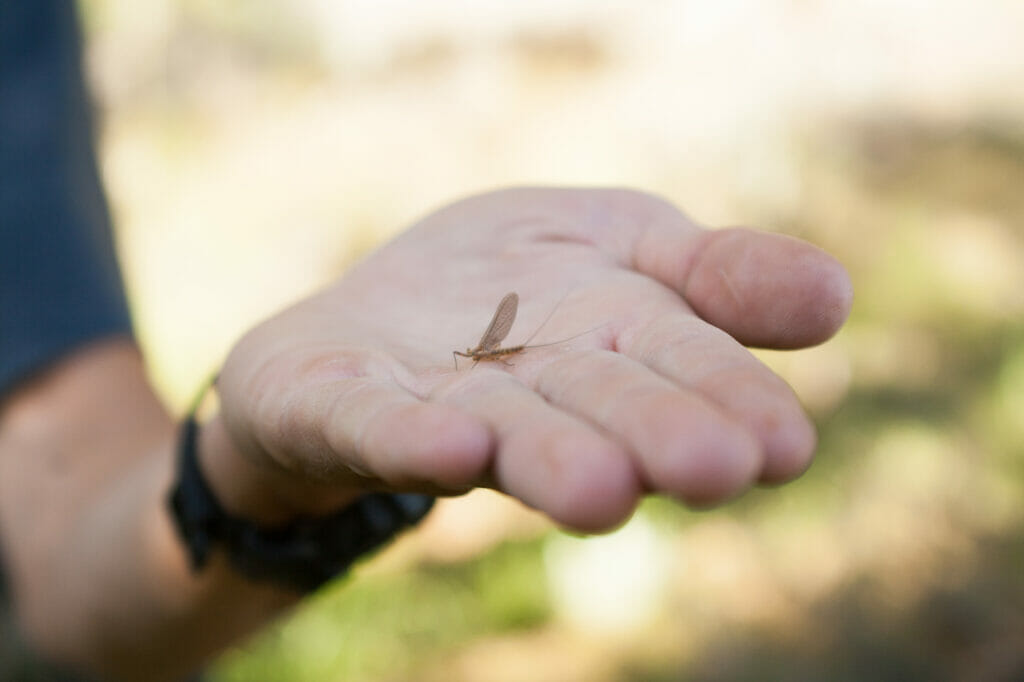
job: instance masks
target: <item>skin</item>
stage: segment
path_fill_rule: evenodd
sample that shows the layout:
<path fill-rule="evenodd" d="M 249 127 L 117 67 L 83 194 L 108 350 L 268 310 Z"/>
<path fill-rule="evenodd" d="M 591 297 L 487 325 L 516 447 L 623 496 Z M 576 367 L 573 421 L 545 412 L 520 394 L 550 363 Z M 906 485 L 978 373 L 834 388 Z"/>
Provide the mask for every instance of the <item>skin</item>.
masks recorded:
<path fill-rule="evenodd" d="M 706 231 L 659 198 L 620 190 L 512 189 L 473 197 L 439 210 L 382 248 L 326 289 L 252 329 L 231 351 L 217 383 L 221 411 L 201 429 L 199 461 L 226 508 L 268 525 L 335 509 L 370 489 L 458 494 L 478 486 L 497 488 L 573 530 L 600 533 L 626 521 L 642 496 L 656 491 L 698 507 L 720 503 L 759 483 L 778 484 L 795 478 L 810 464 L 815 432 L 792 390 L 743 346 L 797 349 L 823 342 L 843 324 L 853 299 L 848 275 L 834 259 L 811 245 L 786 237 L 739 229 Z M 174 426 L 148 387 L 137 351 L 125 341 L 109 340 L 76 354 L 12 395 L 0 410 L 0 528 L 23 621 L 36 642 L 52 655 L 122 679 L 173 679 L 260 625 L 298 597 L 239 577 L 219 559 L 198 577 L 190 574 L 162 504 L 172 479 Z M 453 371 L 451 351 L 476 343 L 500 299 L 511 290 L 520 294 L 519 316 L 504 345 L 522 343 L 552 313 L 531 343 L 570 340 Z"/>

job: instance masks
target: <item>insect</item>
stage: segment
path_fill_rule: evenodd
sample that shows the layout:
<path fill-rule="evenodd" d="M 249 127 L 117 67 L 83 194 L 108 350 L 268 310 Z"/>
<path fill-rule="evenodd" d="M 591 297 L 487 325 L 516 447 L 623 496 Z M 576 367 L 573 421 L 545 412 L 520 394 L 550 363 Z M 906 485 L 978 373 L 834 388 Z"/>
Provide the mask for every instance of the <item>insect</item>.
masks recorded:
<path fill-rule="evenodd" d="M 510 292 L 504 296 L 498 305 L 488 327 L 475 348 L 467 348 L 465 352 L 453 351 L 453 360 L 458 370 L 457 355 L 475 360 L 473 367 L 480 361 L 499 361 L 505 364 L 509 364 L 502 358 L 521 352 L 525 349 L 557 344 L 569 340 L 575 336 L 555 342 L 530 346 L 526 345 L 547 322 L 559 306 L 556 305 L 530 338 L 522 344 L 506 347 L 499 346 L 508 334 L 515 320 L 518 307 L 519 298 L 516 292 Z"/>

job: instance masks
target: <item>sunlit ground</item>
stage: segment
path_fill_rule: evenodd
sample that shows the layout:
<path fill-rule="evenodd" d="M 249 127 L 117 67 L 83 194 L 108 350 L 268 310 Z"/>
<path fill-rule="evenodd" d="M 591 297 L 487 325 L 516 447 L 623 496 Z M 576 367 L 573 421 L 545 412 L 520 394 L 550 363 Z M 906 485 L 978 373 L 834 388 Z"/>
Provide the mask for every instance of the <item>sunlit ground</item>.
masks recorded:
<path fill-rule="evenodd" d="M 654 499 L 615 535 L 589 540 L 567 537 L 507 499 L 480 492 L 442 505 L 424 527 L 214 665 L 214 680 L 428 682 L 751 680 L 905 680 L 1006 681 L 1024 678 L 1024 92 L 1024 6 L 1016 2 L 695 2 L 262 0 L 258 2 L 91 0 L 84 3 L 94 86 L 104 114 L 103 161 L 140 335 L 159 385 L 172 405 L 181 406 L 247 326 L 343 272 L 354 260 L 431 209 L 472 192 L 510 184 L 615 184 L 657 191 L 708 225 L 748 224 L 805 238 L 835 254 L 853 274 L 857 300 L 850 323 L 836 339 L 809 352 L 762 354 L 795 387 L 820 427 L 819 459 L 794 485 L 755 492 L 720 510 L 697 513 Z"/>

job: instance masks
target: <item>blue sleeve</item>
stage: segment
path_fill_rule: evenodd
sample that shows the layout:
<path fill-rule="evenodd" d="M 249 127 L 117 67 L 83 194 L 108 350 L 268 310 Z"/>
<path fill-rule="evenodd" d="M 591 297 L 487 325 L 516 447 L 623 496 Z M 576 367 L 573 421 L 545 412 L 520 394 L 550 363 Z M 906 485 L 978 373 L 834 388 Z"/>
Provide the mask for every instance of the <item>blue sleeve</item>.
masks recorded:
<path fill-rule="evenodd" d="M 80 345 L 105 336 L 131 334 L 131 325 L 111 237 L 109 213 L 100 186 L 93 145 L 90 106 L 83 80 L 80 58 L 81 38 L 72 0 L 0 0 L 0 398 L 20 381 Z"/>

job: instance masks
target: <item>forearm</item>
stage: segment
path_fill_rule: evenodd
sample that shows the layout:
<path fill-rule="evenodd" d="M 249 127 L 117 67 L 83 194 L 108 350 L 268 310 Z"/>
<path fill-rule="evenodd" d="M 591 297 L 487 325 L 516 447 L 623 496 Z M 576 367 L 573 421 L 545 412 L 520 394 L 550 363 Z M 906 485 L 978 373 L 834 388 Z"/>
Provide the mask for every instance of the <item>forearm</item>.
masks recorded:
<path fill-rule="evenodd" d="M 247 633 L 294 601 L 294 595 L 243 580 L 220 557 L 197 578 L 190 574 L 183 551 L 166 512 L 165 501 L 173 475 L 174 425 L 148 386 L 138 352 L 126 341 L 109 341 L 77 353 L 11 395 L 0 408 L 0 530 L 20 616 L 32 640 L 46 653 L 118 677 L 152 680 L 177 678 L 233 639 Z"/>

